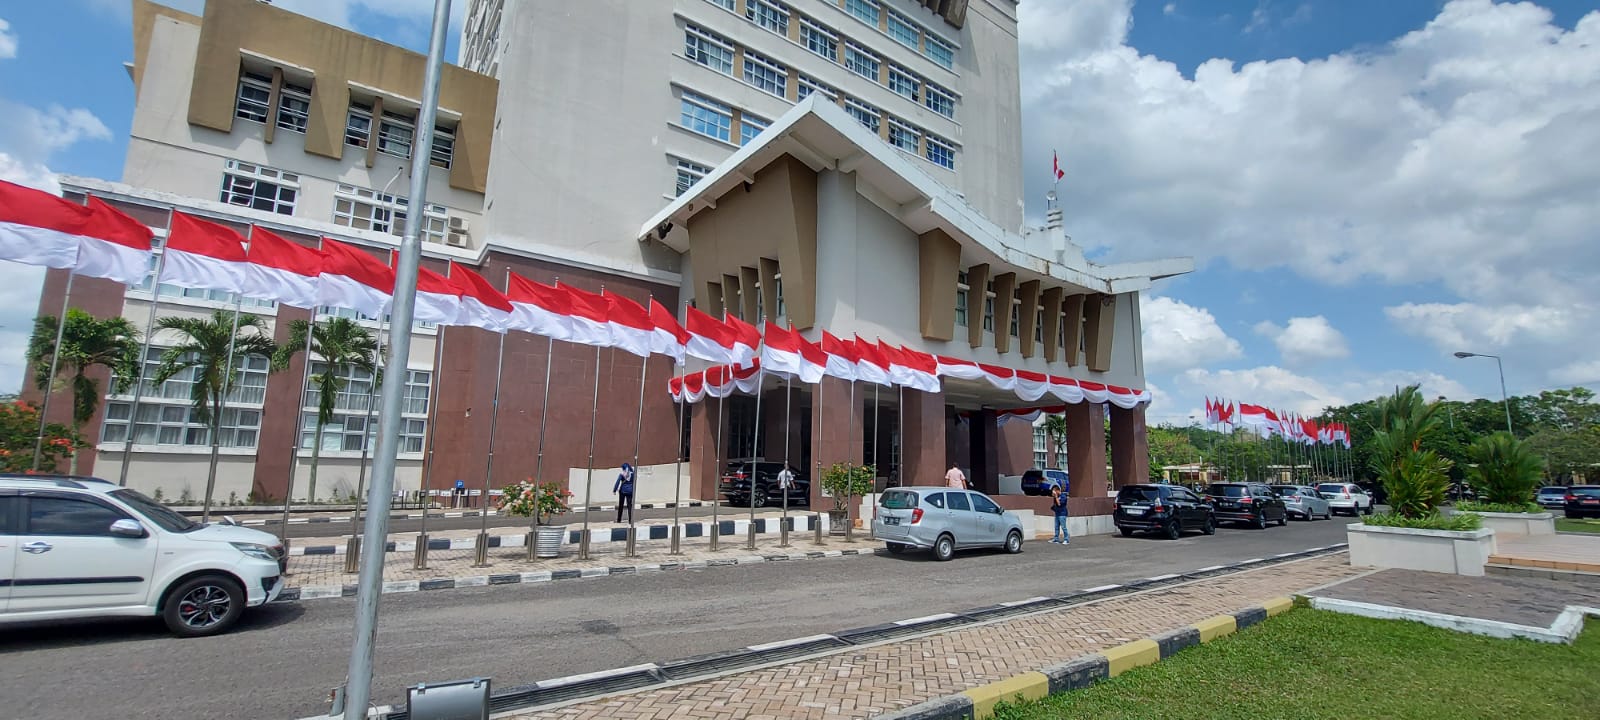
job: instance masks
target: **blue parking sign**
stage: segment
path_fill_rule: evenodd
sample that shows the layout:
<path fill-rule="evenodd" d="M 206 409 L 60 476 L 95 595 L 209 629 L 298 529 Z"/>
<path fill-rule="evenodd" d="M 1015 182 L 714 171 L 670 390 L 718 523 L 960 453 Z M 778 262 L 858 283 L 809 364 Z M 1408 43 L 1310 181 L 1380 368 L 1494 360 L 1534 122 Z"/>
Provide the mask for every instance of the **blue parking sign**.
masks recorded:
<path fill-rule="evenodd" d="M 464 480 L 456 480 L 455 483 L 455 489 L 460 490 L 465 489 L 465 484 Z"/>

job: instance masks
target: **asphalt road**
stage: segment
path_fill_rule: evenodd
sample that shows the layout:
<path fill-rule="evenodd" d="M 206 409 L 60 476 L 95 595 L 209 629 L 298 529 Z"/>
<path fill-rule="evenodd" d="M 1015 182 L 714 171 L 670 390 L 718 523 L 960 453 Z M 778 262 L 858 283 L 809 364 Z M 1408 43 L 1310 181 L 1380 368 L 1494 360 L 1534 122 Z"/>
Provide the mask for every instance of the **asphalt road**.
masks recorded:
<path fill-rule="evenodd" d="M 1018 556 L 979 550 L 939 564 L 924 554 L 811 560 L 544 583 L 384 596 L 382 602 L 375 701 L 401 705 L 407 685 L 489 675 L 499 687 L 647 662 L 660 661 L 1112 583 L 1342 542 L 1349 517 L 1260 531 L 1225 527 L 1212 537 L 1190 535 L 1178 541 L 1110 536 L 1082 537 L 1066 547 L 1031 541 Z M 327 692 L 346 676 L 354 599 L 330 599 L 272 606 L 247 615 L 235 633 L 190 641 L 169 638 L 156 621 L 117 621 L 8 628 L 0 637 L 0 697 L 6 698 L 6 716 L 39 720 L 99 717 L 110 711 L 120 718 L 298 718 L 324 713 Z"/>
<path fill-rule="evenodd" d="M 290 524 L 288 535 L 291 539 L 305 537 L 329 537 L 347 535 L 351 532 L 351 522 L 346 520 L 341 522 Z M 480 529 L 484 520 L 480 517 L 448 518 L 430 517 L 427 522 L 429 533 L 443 530 Z M 488 518 L 488 528 L 517 528 L 525 531 L 530 522 L 528 518 L 492 516 Z M 670 520 L 673 516 L 673 508 L 635 509 L 634 516 L 636 522 L 647 520 Z M 421 519 L 391 520 L 388 529 L 389 534 L 421 532 Z M 692 519 L 709 518 L 713 512 L 710 506 L 680 508 L 679 517 L 685 520 Z M 718 511 L 723 519 L 736 519 L 748 516 L 748 508 L 723 508 Z M 582 513 L 573 513 L 555 518 L 557 524 L 581 525 L 583 521 Z M 615 511 L 594 511 L 590 517 L 590 522 L 610 522 L 616 519 Z M 280 518 L 273 518 L 268 524 L 250 526 L 277 535 Z M 758 508 L 758 512 L 777 512 L 781 507 Z M 807 512 L 804 507 L 792 508 L 792 512 Z M 392 514 L 410 514 L 418 511 L 397 511 Z M 248 519 L 242 516 L 238 520 Z"/>

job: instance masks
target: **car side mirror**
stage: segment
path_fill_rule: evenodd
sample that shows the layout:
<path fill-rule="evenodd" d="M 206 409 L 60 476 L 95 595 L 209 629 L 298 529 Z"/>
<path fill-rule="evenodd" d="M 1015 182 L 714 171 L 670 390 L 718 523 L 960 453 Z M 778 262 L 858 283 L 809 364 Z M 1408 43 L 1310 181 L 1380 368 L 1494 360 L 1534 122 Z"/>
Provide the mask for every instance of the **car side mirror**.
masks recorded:
<path fill-rule="evenodd" d="M 148 533 L 141 524 L 134 520 L 130 519 L 121 519 L 112 523 L 109 529 L 110 534 L 117 537 L 132 538 L 142 538 L 147 537 Z"/>

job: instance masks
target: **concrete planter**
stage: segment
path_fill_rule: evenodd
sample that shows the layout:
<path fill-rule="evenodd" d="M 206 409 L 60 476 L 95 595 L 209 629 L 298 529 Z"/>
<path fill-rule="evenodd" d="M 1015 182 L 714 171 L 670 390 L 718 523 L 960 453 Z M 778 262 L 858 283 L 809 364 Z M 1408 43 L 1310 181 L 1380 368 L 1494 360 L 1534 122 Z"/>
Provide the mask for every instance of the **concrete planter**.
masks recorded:
<path fill-rule="evenodd" d="M 1515 513 L 1471 512 L 1481 518 L 1483 528 L 1492 530 L 1501 535 L 1555 535 L 1554 514 L 1546 512 L 1536 513 Z"/>
<path fill-rule="evenodd" d="M 1496 551 L 1495 530 L 1486 528 L 1470 531 L 1452 531 L 1370 526 L 1363 524 L 1347 525 L 1350 561 L 1353 566 L 1408 569 L 1459 575 L 1483 576 L 1488 557 Z"/>

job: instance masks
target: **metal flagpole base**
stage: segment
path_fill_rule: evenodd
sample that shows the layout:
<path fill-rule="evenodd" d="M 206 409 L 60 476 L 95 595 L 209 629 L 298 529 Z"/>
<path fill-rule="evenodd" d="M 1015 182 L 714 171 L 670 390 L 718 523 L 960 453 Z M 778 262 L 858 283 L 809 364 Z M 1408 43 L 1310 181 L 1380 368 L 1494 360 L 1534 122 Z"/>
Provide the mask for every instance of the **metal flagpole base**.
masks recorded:
<path fill-rule="evenodd" d="M 823 515 L 819 514 L 814 514 L 812 524 L 814 538 L 813 542 L 817 545 L 824 545 L 823 532 Z"/>
<path fill-rule="evenodd" d="M 429 535 L 424 533 L 418 535 L 414 551 L 414 569 L 419 570 L 423 570 L 427 569 L 429 539 Z"/>
<path fill-rule="evenodd" d="M 359 569 L 361 549 L 361 536 L 353 536 L 347 539 L 344 568 L 344 573 L 356 573 Z"/>
<path fill-rule="evenodd" d="M 710 550 L 715 553 L 719 548 L 720 522 L 713 522 L 709 537 Z"/>
<path fill-rule="evenodd" d="M 746 549 L 751 550 L 757 549 L 756 540 L 756 526 L 754 522 L 751 522 L 747 529 L 747 544 Z"/>
<path fill-rule="evenodd" d="M 627 528 L 626 537 L 625 557 L 636 557 L 636 528 L 632 526 Z"/>
<path fill-rule="evenodd" d="M 584 530 L 580 536 L 578 555 L 578 560 L 589 560 L 590 533 Z"/>
<path fill-rule="evenodd" d="M 537 533 L 536 529 L 530 529 L 525 538 L 526 560 L 530 562 L 535 561 L 536 557 L 536 551 Z"/>
<path fill-rule="evenodd" d="M 792 523 L 790 517 L 783 517 L 780 522 L 780 542 L 779 547 L 786 548 L 790 547 L 789 539 L 790 527 Z"/>
<path fill-rule="evenodd" d="M 475 556 L 474 567 L 485 567 L 489 565 L 487 554 L 489 542 L 489 535 L 485 532 L 480 532 L 477 536 L 475 544 Z"/>
<path fill-rule="evenodd" d="M 680 537 L 681 529 L 679 525 L 675 523 L 671 528 L 670 533 L 670 549 L 669 554 L 675 555 L 681 554 L 680 545 Z"/>

